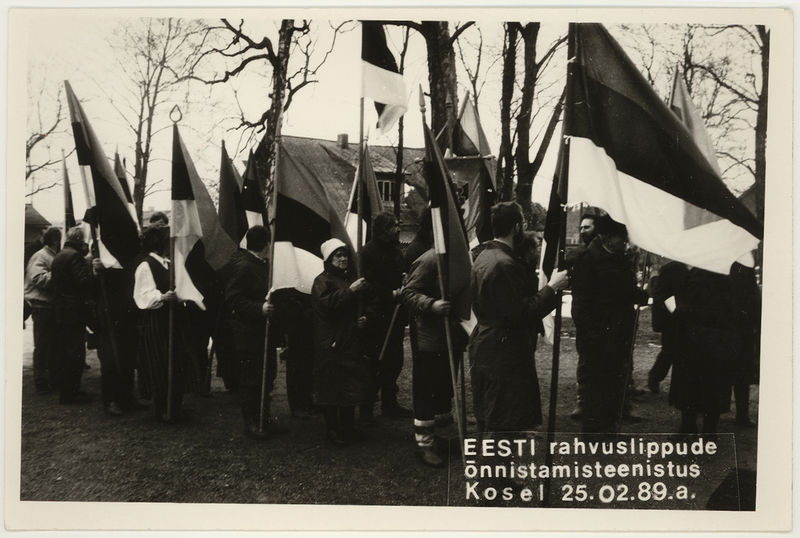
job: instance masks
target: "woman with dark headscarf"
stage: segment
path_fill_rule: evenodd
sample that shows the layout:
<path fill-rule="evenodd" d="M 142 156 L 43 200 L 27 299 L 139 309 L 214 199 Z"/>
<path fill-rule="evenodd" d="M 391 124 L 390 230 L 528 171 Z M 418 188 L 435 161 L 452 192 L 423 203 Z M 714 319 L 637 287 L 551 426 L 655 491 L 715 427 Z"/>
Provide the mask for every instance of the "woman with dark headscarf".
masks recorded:
<path fill-rule="evenodd" d="M 366 319 L 358 316 L 358 294 L 366 286 L 363 277 L 353 281 L 349 271 L 350 251 L 343 242 L 335 238 L 322 243 L 321 250 L 324 261 L 324 271 L 316 277 L 312 287 L 312 304 L 315 347 L 314 386 L 315 401 L 323 410 L 326 423 L 326 438 L 335 445 L 344 445 L 353 439 L 355 406 L 370 402 L 373 394 L 372 380 L 368 360 L 362 353 L 358 329 L 364 326 Z"/>

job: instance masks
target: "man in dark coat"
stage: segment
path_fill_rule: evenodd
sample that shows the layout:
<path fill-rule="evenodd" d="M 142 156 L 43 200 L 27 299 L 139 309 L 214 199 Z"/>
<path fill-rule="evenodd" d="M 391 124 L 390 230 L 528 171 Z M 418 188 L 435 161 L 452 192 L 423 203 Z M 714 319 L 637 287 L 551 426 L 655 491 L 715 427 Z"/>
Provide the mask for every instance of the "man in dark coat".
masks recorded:
<path fill-rule="evenodd" d="M 246 435 L 256 439 L 267 439 L 271 434 L 286 433 L 287 428 L 269 419 L 269 396 L 277 373 L 276 354 L 276 339 L 279 332 L 270 326 L 270 343 L 267 356 L 265 393 L 262 395 L 262 377 L 264 373 L 264 352 L 266 319 L 273 315 L 275 309 L 267 299 L 268 287 L 268 275 L 269 233 L 268 228 L 258 225 L 250 228 L 246 235 L 246 251 L 238 250 L 231 260 L 231 278 L 226 284 L 225 303 L 231 310 L 231 325 L 236 352 L 239 357 L 241 373 L 239 388 L 242 412 Z M 264 400 L 264 429 L 259 428 L 262 396 Z"/>
<path fill-rule="evenodd" d="M 137 362 L 136 354 L 137 346 L 137 320 L 138 310 L 133 298 L 134 278 L 134 267 L 106 269 L 97 257 L 92 262 L 93 271 L 98 275 L 95 287 L 95 296 L 98 343 L 97 351 L 101 366 L 101 397 L 106 412 L 113 416 L 121 416 L 125 412 L 145 407 L 135 400 L 133 392 L 134 384 L 134 372 Z"/>
<path fill-rule="evenodd" d="M 313 385 L 314 341 L 309 335 L 313 334 L 311 300 L 311 296 L 292 288 L 276 289 L 272 294 L 271 301 L 280 313 L 280 325 L 286 344 L 280 359 L 286 363 L 286 379 L 287 399 L 292 417 L 305 420 L 311 418 L 313 411 Z"/>
<path fill-rule="evenodd" d="M 520 431 L 531 429 L 542 423 L 538 380 L 534 359 L 536 339 L 535 331 L 539 321 L 557 306 L 557 292 L 567 286 L 567 271 L 555 271 L 546 287 L 537 290 L 537 282 L 529 277 L 525 264 L 515 257 L 514 247 L 520 240 L 522 232 L 522 210 L 515 202 L 503 202 L 492 207 L 491 216 L 494 238 L 478 256 L 472 268 L 471 281 L 473 308 L 478 324 L 470 337 L 469 350 L 474 409 L 479 432 Z"/>
<path fill-rule="evenodd" d="M 666 376 L 674 360 L 675 354 L 679 352 L 680 337 L 673 312 L 675 297 L 682 292 L 688 270 L 687 266 L 679 262 L 671 261 L 662 266 L 658 275 L 652 278 L 650 287 L 653 291 L 652 320 L 653 331 L 661 333 L 661 350 L 648 374 L 648 387 L 652 393 L 659 393 L 659 384 Z"/>
<path fill-rule="evenodd" d="M 731 387 L 741 341 L 740 336 L 737 332 L 735 307 L 732 299 L 729 277 L 694 267 L 688 271 L 683 292 L 677 295 L 675 315 L 680 335 L 680 353 L 675 355 L 669 399 L 672 405 L 681 411 L 680 433 L 698 433 L 697 418 L 702 415 L 702 434 L 716 433 L 720 413 L 729 411 Z"/>
<path fill-rule="evenodd" d="M 751 427 L 755 425 L 749 418 L 750 385 L 758 382 L 759 374 L 760 341 L 761 327 L 761 294 L 757 283 L 754 269 L 735 262 L 731 267 L 730 278 L 732 298 L 735 310 L 734 323 L 741 342 L 740 348 L 735 366 L 733 384 L 734 394 L 736 405 L 736 424 L 740 426 Z"/>
<path fill-rule="evenodd" d="M 76 226 L 68 231 L 64 247 L 53 259 L 51 270 L 52 288 L 55 295 L 55 301 L 57 329 L 55 339 L 58 343 L 55 358 L 60 404 L 81 404 L 91 401 L 91 396 L 79 389 L 85 358 L 85 329 L 88 315 L 87 303 L 93 292 L 94 279 L 89 261 L 85 257 L 88 253 L 88 246 L 85 241 L 83 228 Z"/>
<path fill-rule="evenodd" d="M 567 266 L 571 267 L 578 256 L 585 251 L 588 246 L 597 235 L 596 231 L 595 222 L 597 218 L 597 214 L 590 212 L 586 212 L 581 215 L 579 226 L 579 235 L 581 243 L 577 248 L 569 253 L 566 260 Z M 579 354 L 576 369 L 576 408 L 571 412 L 570 417 L 577 420 L 582 418 L 584 409 L 585 379 L 585 365 L 584 356 Z"/>
<path fill-rule="evenodd" d="M 402 300 L 411 313 L 411 331 L 414 336 L 412 383 L 415 439 L 418 447 L 417 456 L 423 464 L 433 467 L 440 467 L 445 463 L 436 451 L 435 442 L 435 415 L 449 411 L 453 393 L 449 362 L 449 357 L 443 322 L 450 309 L 450 301 L 442 300 L 438 283 L 436 252 L 431 248 L 414 261 L 402 292 Z M 453 351 L 456 362 L 460 362 L 466 342 L 466 335 L 459 325 L 451 321 Z"/>
<path fill-rule="evenodd" d="M 368 325 L 365 331 L 365 351 L 371 359 L 376 373 L 377 386 L 380 390 L 383 416 L 391 418 L 411 417 L 411 411 L 399 405 L 397 401 L 398 386 L 397 381 L 403 366 L 403 344 L 405 312 L 399 312 L 395 317 L 393 314 L 399 298 L 399 291 L 402 285 L 405 265 L 403 255 L 399 248 L 399 226 L 396 218 L 392 213 L 384 212 L 374 216 L 372 230 L 373 238 L 365 244 L 361 252 L 361 260 L 363 275 L 368 285 L 365 294 L 365 313 Z M 388 331 L 390 333 L 386 349 L 379 363 L 378 358 Z M 362 406 L 362 413 L 369 418 L 370 406 Z"/>
<path fill-rule="evenodd" d="M 628 236 L 626 227 L 604 214 L 595 220 L 597 236 L 574 260 L 572 275 L 572 316 L 575 324 L 577 350 L 585 366 L 583 378 L 579 383 L 584 385 L 583 431 L 589 433 L 616 433 L 625 410 L 625 398 L 631 370 L 631 349 L 635 318 L 634 305 L 646 301 L 645 293 L 637 288 L 634 270 L 625 253 Z"/>

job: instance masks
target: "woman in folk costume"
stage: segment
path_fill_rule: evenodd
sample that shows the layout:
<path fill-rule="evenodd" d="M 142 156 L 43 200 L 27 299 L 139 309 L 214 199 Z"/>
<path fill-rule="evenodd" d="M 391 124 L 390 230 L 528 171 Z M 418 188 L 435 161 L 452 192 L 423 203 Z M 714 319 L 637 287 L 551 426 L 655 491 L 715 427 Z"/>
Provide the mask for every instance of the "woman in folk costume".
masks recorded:
<path fill-rule="evenodd" d="M 370 402 L 373 394 L 372 383 L 368 359 L 362 354 L 359 329 L 365 326 L 366 318 L 358 316 L 358 295 L 366 285 L 363 277 L 353 281 L 349 271 L 350 253 L 346 245 L 340 240 L 335 238 L 322 243 L 321 250 L 324 262 L 324 270 L 314 281 L 312 288 L 312 301 L 315 350 L 314 379 L 314 394 L 316 403 L 322 407 L 326 423 L 326 438 L 335 445 L 344 445 L 353 439 L 355 406 Z"/>
<path fill-rule="evenodd" d="M 146 378 L 153 396 L 155 412 L 159 420 L 173 422 L 187 418 L 181 407 L 183 393 L 193 390 L 199 380 L 197 366 L 185 349 L 178 329 L 184 321 L 180 308 L 174 308 L 173 327 L 173 354 L 172 415 L 167 414 L 167 401 L 169 393 L 168 380 L 169 303 L 178 301 L 176 293 L 170 289 L 169 263 L 169 228 L 161 224 L 144 229 L 142 242 L 145 255 L 135 270 L 134 299 L 140 313 L 140 337 L 139 366 L 142 373 Z"/>

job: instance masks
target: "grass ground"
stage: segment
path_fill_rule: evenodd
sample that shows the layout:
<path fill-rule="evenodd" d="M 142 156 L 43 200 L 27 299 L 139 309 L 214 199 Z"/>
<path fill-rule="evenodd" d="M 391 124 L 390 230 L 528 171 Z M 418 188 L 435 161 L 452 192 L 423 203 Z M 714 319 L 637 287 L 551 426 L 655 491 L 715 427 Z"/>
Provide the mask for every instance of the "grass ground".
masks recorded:
<path fill-rule="evenodd" d="M 148 410 L 114 418 L 105 414 L 99 402 L 100 368 L 94 351 L 87 354 L 91 369 L 84 372 L 83 388 L 96 395 L 95 403 L 83 406 L 60 406 L 55 395 L 40 396 L 34 392 L 31 366 L 32 334 L 29 323 L 23 360 L 20 500 L 71 501 L 397 505 L 456 505 L 456 487 L 448 498 L 448 484 L 457 484 L 464 471 L 457 457 L 448 468 L 437 470 L 422 466 L 415 460 L 412 421 L 377 418 L 375 426 L 367 431 L 365 441 L 344 449 L 330 446 L 323 441 L 323 421 L 319 415 L 304 421 L 290 419 L 285 390 L 285 368 L 281 363 L 271 411 L 291 428 L 290 433 L 261 443 L 244 437 L 237 398 L 225 391 L 220 379 L 214 378 L 211 397 L 187 396 L 184 404 L 194 419 L 179 425 L 160 424 Z M 565 318 L 557 407 L 557 429 L 562 432 L 579 431 L 581 425 L 568 417 L 574 405 L 576 356 L 571 320 Z M 641 423 L 625 425 L 623 432 L 672 432 L 678 424 L 678 413 L 667 404 L 668 378 L 659 394 L 646 393 L 637 400 L 635 411 L 644 419 Z M 648 310 L 644 310 L 636 345 L 634 379 L 642 386 L 658 351 L 658 335 L 651 332 Z M 735 432 L 737 467 L 756 470 L 757 429 L 737 429 L 731 412 L 720 419 L 720 432 Z M 545 409 L 549 391 L 551 347 L 540 341 L 536 358 Z M 409 349 L 400 381 L 400 403 L 411 408 Z M 758 415 L 758 392 L 755 386 L 751 393 L 751 418 Z M 447 432 L 456 435 L 452 425 Z"/>

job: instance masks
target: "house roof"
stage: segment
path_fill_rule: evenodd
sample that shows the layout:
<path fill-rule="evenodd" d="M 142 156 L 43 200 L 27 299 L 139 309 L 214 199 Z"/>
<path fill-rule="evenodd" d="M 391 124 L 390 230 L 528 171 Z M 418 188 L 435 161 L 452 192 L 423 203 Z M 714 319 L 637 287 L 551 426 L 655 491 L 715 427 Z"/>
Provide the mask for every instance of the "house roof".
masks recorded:
<path fill-rule="evenodd" d="M 358 161 L 358 143 L 348 143 L 342 147 L 338 141 L 283 135 L 281 140 L 286 150 L 322 179 L 327 192 L 337 211 L 343 215 L 347 208 Z M 373 168 L 377 176 L 395 174 L 396 166 L 396 147 L 369 145 Z M 424 149 L 414 148 L 404 148 L 404 165 L 407 177 L 413 173 L 406 167 L 424 156 Z"/>
<path fill-rule="evenodd" d="M 46 228 L 52 224 L 40 214 L 31 204 L 27 203 L 25 205 L 25 228 Z"/>

